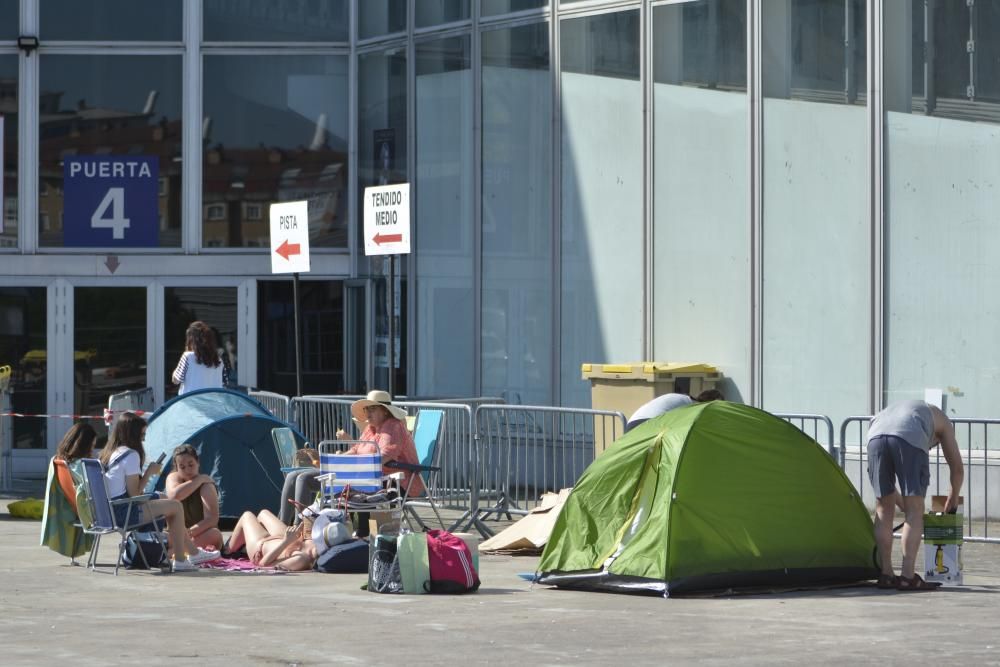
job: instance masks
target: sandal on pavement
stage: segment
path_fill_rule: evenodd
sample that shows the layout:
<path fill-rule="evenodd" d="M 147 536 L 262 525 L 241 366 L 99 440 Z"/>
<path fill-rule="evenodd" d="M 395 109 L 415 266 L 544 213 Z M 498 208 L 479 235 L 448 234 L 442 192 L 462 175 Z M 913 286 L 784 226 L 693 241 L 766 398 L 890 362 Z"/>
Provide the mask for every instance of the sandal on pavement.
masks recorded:
<path fill-rule="evenodd" d="M 922 579 L 919 574 L 914 574 L 912 578 L 898 577 L 897 590 L 904 591 L 923 591 L 934 590 L 940 587 L 942 583 L 936 582 L 927 582 Z"/>
<path fill-rule="evenodd" d="M 880 574 L 876 584 L 877 589 L 888 590 L 894 590 L 898 588 L 899 582 L 899 578 L 894 575 L 888 574 Z"/>

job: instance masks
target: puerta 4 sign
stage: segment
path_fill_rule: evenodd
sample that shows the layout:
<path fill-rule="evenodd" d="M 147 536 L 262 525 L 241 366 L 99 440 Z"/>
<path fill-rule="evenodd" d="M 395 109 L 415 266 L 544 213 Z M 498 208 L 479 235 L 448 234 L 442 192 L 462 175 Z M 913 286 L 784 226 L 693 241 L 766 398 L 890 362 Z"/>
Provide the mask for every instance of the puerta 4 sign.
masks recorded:
<path fill-rule="evenodd" d="M 270 240 L 272 273 L 301 273 L 310 271 L 308 201 L 297 201 L 274 204 L 270 205 Z"/>
<path fill-rule="evenodd" d="M 159 160 L 156 156 L 133 155 L 88 155 L 84 156 L 65 156 L 63 164 L 63 186 L 64 208 L 63 218 L 64 244 L 69 247 L 156 247 L 159 243 Z"/>
<path fill-rule="evenodd" d="M 364 238 L 365 254 L 369 256 L 375 255 L 410 254 L 410 246 L 409 183 L 369 187 L 364 189 Z"/>

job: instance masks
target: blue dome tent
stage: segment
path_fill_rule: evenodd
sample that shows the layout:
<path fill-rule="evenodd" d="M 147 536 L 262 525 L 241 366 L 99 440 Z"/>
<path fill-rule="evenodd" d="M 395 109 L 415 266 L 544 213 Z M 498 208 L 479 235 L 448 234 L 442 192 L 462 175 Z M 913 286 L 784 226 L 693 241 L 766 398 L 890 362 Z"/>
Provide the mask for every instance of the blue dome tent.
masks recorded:
<path fill-rule="evenodd" d="M 157 489 L 162 491 L 166 477 L 172 467 L 172 453 L 177 446 L 186 443 L 191 445 L 199 452 L 201 472 L 214 478 L 219 492 L 220 517 L 237 518 L 246 510 L 256 512 L 266 507 L 277 514 L 283 478 L 271 436 L 272 428 L 291 426 L 274 416 L 260 404 L 245 394 L 225 389 L 205 389 L 188 393 L 170 400 L 153 413 L 149 419 L 145 438 L 146 462 L 153 461 L 163 452 L 167 455 Z M 304 446 L 305 438 L 293 428 L 298 447 Z"/>

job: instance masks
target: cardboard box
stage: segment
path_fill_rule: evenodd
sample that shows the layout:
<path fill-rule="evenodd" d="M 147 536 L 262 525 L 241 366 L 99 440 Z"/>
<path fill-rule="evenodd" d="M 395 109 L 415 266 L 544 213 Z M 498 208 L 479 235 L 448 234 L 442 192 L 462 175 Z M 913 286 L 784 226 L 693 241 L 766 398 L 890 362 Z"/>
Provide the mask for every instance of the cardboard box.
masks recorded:
<path fill-rule="evenodd" d="M 943 514 L 946 496 L 932 496 L 931 512 L 924 515 L 924 579 L 929 582 L 937 582 L 947 585 L 959 585 L 963 584 L 962 563 L 963 528 L 962 498 L 959 499 L 958 511 L 954 514 Z"/>

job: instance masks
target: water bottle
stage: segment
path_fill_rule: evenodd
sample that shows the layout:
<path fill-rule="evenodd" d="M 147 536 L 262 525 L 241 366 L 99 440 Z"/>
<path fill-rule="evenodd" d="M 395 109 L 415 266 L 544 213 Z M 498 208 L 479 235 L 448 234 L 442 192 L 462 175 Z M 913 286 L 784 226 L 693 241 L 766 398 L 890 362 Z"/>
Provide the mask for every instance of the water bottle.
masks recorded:
<path fill-rule="evenodd" d="M 155 473 L 150 475 L 142 493 L 147 495 L 153 493 L 160 477 L 160 473 Z M 156 463 L 162 465 L 166 457 L 166 453 L 162 452 L 155 462 Z"/>

